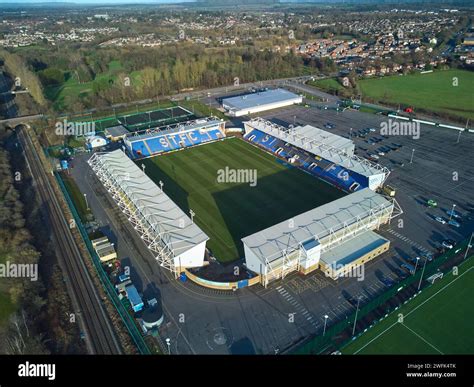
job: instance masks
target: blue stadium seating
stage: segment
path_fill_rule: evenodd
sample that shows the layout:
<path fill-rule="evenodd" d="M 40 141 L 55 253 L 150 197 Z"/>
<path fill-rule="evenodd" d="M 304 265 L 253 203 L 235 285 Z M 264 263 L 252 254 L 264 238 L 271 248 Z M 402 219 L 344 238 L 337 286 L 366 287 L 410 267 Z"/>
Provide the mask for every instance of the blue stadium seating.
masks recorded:
<path fill-rule="evenodd" d="M 272 136 L 255 129 L 243 136 L 246 140 L 255 144 L 283 158 L 288 159 L 296 158 L 297 160 L 295 164 L 304 170 L 315 176 L 324 180 L 346 191 L 355 191 L 367 187 L 368 183 L 366 177 L 352 171 L 350 171 L 341 166 L 319 157 L 309 154 L 305 151 Z"/>
<path fill-rule="evenodd" d="M 130 139 L 132 148 L 131 151 L 133 159 L 134 158 L 146 157 L 186 147 L 188 147 L 211 141 L 217 140 L 224 137 L 218 129 L 214 129 L 207 131 L 200 132 L 200 129 L 190 131 L 184 132 L 168 133 L 158 134 L 134 141 L 133 138 Z"/>

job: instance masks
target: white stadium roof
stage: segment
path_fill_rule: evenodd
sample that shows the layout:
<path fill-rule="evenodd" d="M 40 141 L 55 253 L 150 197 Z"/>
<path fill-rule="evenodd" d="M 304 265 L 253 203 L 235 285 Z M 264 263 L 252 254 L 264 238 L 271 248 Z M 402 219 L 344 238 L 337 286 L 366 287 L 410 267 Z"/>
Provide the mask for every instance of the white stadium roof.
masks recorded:
<path fill-rule="evenodd" d="M 354 144 L 352 140 L 343 137 L 327 131 L 308 125 L 304 126 L 298 126 L 293 128 L 293 132 L 298 134 L 300 136 L 313 139 L 316 142 L 327 145 L 335 149 L 338 149 L 342 151 L 345 151 L 350 148 L 354 148 Z"/>
<path fill-rule="evenodd" d="M 355 223 L 369 216 L 374 213 L 388 209 L 394 205 L 391 201 L 367 188 L 366 188 L 301 214 L 244 238 L 242 238 L 243 243 L 263 262 L 273 262 L 283 257 L 285 251 L 291 252 L 301 244 L 314 238 L 321 240 L 329 235 Z"/>
<path fill-rule="evenodd" d="M 162 127 L 153 128 L 131 133 L 126 136 L 126 141 L 130 143 L 137 141 L 141 141 L 150 138 L 155 137 L 159 134 L 170 134 L 188 131 L 198 129 L 204 129 L 218 125 L 224 122 L 218 118 L 210 116 L 211 117 L 207 117 L 189 121 L 183 122 L 177 124 L 169 125 Z"/>
<path fill-rule="evenodd" d="M 376 175 L 385 174 L 387 177 L 390 171 L 386 168 L 355 155 L 347 155 L 339 149 L 334 147 L 325 141 L 323 143 L 321 137 L 313 138 L 309 136 L 301 135 L 296 129 L 288 129 L 261 118 L 256 118 L 245 122 L 246 125 L 282 140 L 301 149 L 303 149 L 312 154 L 323 158 L 366 177 L 370 177 Z"/>
<path fill-rule="evenodd" d="M 189 250 L 199 244 L 210 239 L 163 191 L 121 150 L 116 150 L 109 153 L 95 154 L 101 164 L 101 169 L 107 173 L 110 182 L 119 186 L 121 190 L 126 194 L 128 202 L 132 204 L 139 211 L 142 218 L 153 231 L 167 246 L 177 256 Z"/>

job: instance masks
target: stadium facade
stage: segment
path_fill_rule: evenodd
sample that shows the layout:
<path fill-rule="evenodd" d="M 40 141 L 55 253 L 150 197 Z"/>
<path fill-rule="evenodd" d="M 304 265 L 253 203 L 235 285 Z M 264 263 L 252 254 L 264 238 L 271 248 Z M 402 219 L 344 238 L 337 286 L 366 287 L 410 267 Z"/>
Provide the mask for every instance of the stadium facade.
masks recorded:
<path fill-rule="evenodd" d="M 287 274 L 296 271 L 306 274 L 320 268 L 331 278 L 336 279 L 351 271 L 355 267 L 365 263 L 387 250 L 389 246 L 389 241 L 371 231 L 387 223 L 402 212 L 396 201 L 378 194 L 367 188 L 306 212 L 241 239 L 244 246 L 246 267 L 261 276 L 261 281 L 264 286 L 275 279 L 284 278 Z"/>
<path fill-rule="evenodd" d="M 390 173 L 388 169 L 354 154 L 354 145 L 352 141 L 308 125 L 303 127 L 287 128 L 259 118 L 244 122 L 245 133 L 244 138 L 248 141 L 275 155 L 285 159 L 290 163 L 327 182 L 347 192 L 353 192 L 368 187 L 374 191 L 381 186 Z"/>
<path fill-rule="evenodd" d="M 187 147 L 194 146 L 218 140 L 224 138 L 225 127 L 225 123 L 219 119 L 212 116 L 207 118 L 190 121 L 173 126 L 162 128 L 157 128 L 131 134 L 124 139 L 124 144 L 131 158 L 135 159 L 151 157 L 164 153 L 175 150 L 183 149 Z"/>
<path fill-rule="evenodd" d="M 95 153 L 88 162 L 94 172 L 145 243 L 160 265 L 177 274 L 181 268 L 200 267 L 204 265 L 206 243 L 209 238 L 138 166 L 121 150 L 117 150 L 107 153 Z"/>
<path fill-rule="evenodd" d="M 227 112 L 229 116 L 237 117 L 251 114 L 292 105 L 302 103 L 303 97 L 284 89 L 278 88 L 279 89 L 274 89 L 226 98 L 222 99 L 222 106 Z"/>

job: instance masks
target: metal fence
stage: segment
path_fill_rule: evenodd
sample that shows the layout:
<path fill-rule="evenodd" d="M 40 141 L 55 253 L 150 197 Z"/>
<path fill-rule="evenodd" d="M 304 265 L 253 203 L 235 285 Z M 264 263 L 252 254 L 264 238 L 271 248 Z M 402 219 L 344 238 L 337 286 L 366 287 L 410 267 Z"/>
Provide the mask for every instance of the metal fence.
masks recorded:
<path fill-rule="evenodd" d="M 150 350 L 145 342 L 142 334 L 138 328 L 133 318 L 118 297 L 114 286 L 111 282 L 108 275 L 103 268 L 99 257 L 95 251 L 84 227 L 81 222 L 79 215 L 60 175 L 55 172 L 55 176 L 62 191 L 69 207 L 73 215 L 76 224 L 91 256 L 95 268 L 104 289 L 105 289 L 109 299 L 112 303 L 121 318 L 140 354 L 151 354 Z"/>

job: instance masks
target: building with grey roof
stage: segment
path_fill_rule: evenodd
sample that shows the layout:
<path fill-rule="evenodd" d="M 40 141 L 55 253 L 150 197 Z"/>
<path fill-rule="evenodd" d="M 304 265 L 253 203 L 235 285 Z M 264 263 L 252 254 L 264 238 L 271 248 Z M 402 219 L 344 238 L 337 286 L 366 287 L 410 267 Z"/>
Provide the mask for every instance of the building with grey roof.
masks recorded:
<path fill-rule="evenodd" d="M 222 105 L 229 115 L 235 117 L 242 116 L 273 109 L 288 106 L 295 104 L 302 103 L 303 97 L 282 88 L 275 89 L 260 92 L 256 92 L 222 99 Z"/>

